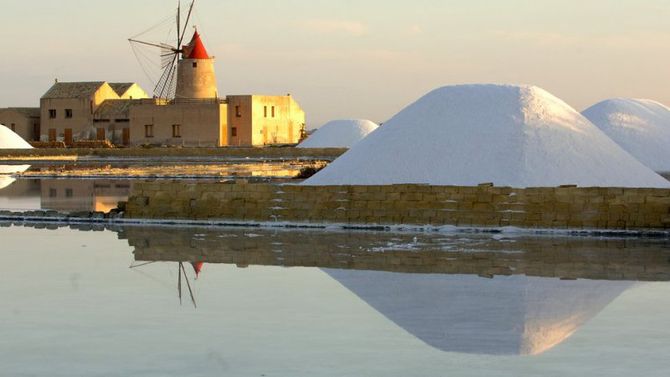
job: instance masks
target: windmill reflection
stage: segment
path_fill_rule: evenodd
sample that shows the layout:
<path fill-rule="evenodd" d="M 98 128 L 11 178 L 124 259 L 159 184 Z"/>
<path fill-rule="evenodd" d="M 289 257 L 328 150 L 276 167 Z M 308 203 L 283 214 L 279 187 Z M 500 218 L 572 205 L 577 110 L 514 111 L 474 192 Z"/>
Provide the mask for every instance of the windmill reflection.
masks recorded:
<path fill-rule="evenodd" d="M 185 262 L 178 262 L 178 275 L 177 288 L 180 305 L 183 305 L 183 286 L 185 282 L 193 307 L 197 309 L 197 303 L 195 297 L 193 288 L 190 281 L 185 267 L 184 266 Z M 198 279 L 204 265 L 204 262 L 190 262 L 191 265 L 194 271 L 194 280 Z M 131 269 L 137 269 L 145 266 L 154 264 L 160 261 L 151 261 L 138 264 L 134 264 L 129 267 Z"/>

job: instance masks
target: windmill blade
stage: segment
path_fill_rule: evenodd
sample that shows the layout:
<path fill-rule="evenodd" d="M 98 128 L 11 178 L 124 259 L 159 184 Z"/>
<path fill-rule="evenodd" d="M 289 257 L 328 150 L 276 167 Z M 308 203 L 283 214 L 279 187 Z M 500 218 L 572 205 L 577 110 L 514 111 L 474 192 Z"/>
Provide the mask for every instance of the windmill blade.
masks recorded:
<path fill-rule="evenodd" d="M 180 36 L 178 40 L 178 48 L 181 48 L 183 43 L 184 38 L 186 31 L 187 28 L 191 18 L 195 2 L 195 0 L 193 0 L 190 5 L 188 13 Z"/>
<path fill-rule="evenodd" d="M 154 90 L 154 94 L 157 98 L 162 99 L 173 99 L 176 89 L 176 82 L 175 78 L 177 73 L 177 54 L 174 54 L 170 63 L 164 69 L 163 73 L 160 78 Z"/>

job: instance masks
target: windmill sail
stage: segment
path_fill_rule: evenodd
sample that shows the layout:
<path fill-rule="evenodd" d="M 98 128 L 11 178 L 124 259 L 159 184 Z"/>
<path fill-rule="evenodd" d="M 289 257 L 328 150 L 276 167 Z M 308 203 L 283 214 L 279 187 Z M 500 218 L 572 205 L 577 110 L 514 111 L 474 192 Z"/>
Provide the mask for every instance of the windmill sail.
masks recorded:
<path fill-rule="evenodd" d="M 177 67 L 180 56 L 183 52 L 182 47 L 184 36 L 191 18 L 195 0 L 192 0 L 185 20 L 182 24 L 181 7 L 180 1 L 176 12 L 176 25 L 173 23 L 175 19 L 171 16 L 163 20 L 156 25 L 129 39 L 133 51 L 145 74 L 154 86 L 154 97 L 160 99 L 171 100 L 175 98 L 177 78 Z M 151 42 L 150 33 L 157 33 L 166 26 L 170 28 L 165 38 L 158 42 Z M 177 40 L 165 40 L 174 35 L 176 29 Z M 145 51 L 152 48 L 153 52 Z M 156 71 L 160 72 L 157 78 Z"/>

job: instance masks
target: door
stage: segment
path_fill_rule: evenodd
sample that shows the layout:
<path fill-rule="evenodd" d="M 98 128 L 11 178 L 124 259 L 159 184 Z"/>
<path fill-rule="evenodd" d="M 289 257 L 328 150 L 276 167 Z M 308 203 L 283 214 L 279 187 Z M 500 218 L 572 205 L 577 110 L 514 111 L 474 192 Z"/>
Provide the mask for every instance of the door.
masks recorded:
<path fill-rule="evenodd" d="M 105 132 L 105 128 L 97 128 L 97 131 L 96 140 L 105 140 L 106 138 Z"/>
<path fill-rule="evenodd" d="M 72 129 L 67 128 L 67 129 L 64 130 L 64 141 L 67 146 L 71 146 L 73 143 L 73 134 Z"/>
<path fill-rule="evenodd" d="M 36 141 L 40 141 L 41 133 L 40 124 L 35 123 L 34 125 L 33 123 L 33 140 Z"/>
<path fill-rule="evenodd" d="M 130 128 L 123 128 L 122 133 L 122 142 L 124 146 L 129 146 L 130 144 Z"/>
<path fill-rule="evenodd" d="M 49 142 L 55 142 L 57 138 L 57 130 L 54 128 L 50 128 L 48 132 Z"/>

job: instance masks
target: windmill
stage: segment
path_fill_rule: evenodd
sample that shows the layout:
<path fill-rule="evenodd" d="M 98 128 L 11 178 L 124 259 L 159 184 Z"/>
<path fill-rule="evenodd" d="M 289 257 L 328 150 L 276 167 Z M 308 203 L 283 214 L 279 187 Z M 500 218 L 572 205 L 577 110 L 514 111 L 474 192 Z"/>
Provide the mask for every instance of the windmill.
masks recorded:
<path fill-rule="evenodd" d="M 182 27 L 182 20 L 181 1 L 178 2 L 176 18 L 176 46 L 163 42 L 156 43 L 139 39 L 144 35 L 160 26 L 172 18 L 172 16 L 151 28 L 133 37 L 128 39 L 135 54 L 142 66 L 141 56 L 145 55 L 138 50 L 138 46 L 147 46 L 160 49 L 160 66 L 161 74 L 157 81 L 152 79 L 147 69 L 143 66 L 143 70 L 154 84 L 154 97 L 159 99 L 170 100 L 175 98 L 176 87 L 177 83 L 177 71 L 180 55 L 184 53 L 183 43 L 185 34 L 192 16 L 195 0 L 192 0 L 187 13 L 185 21 Z"/>

